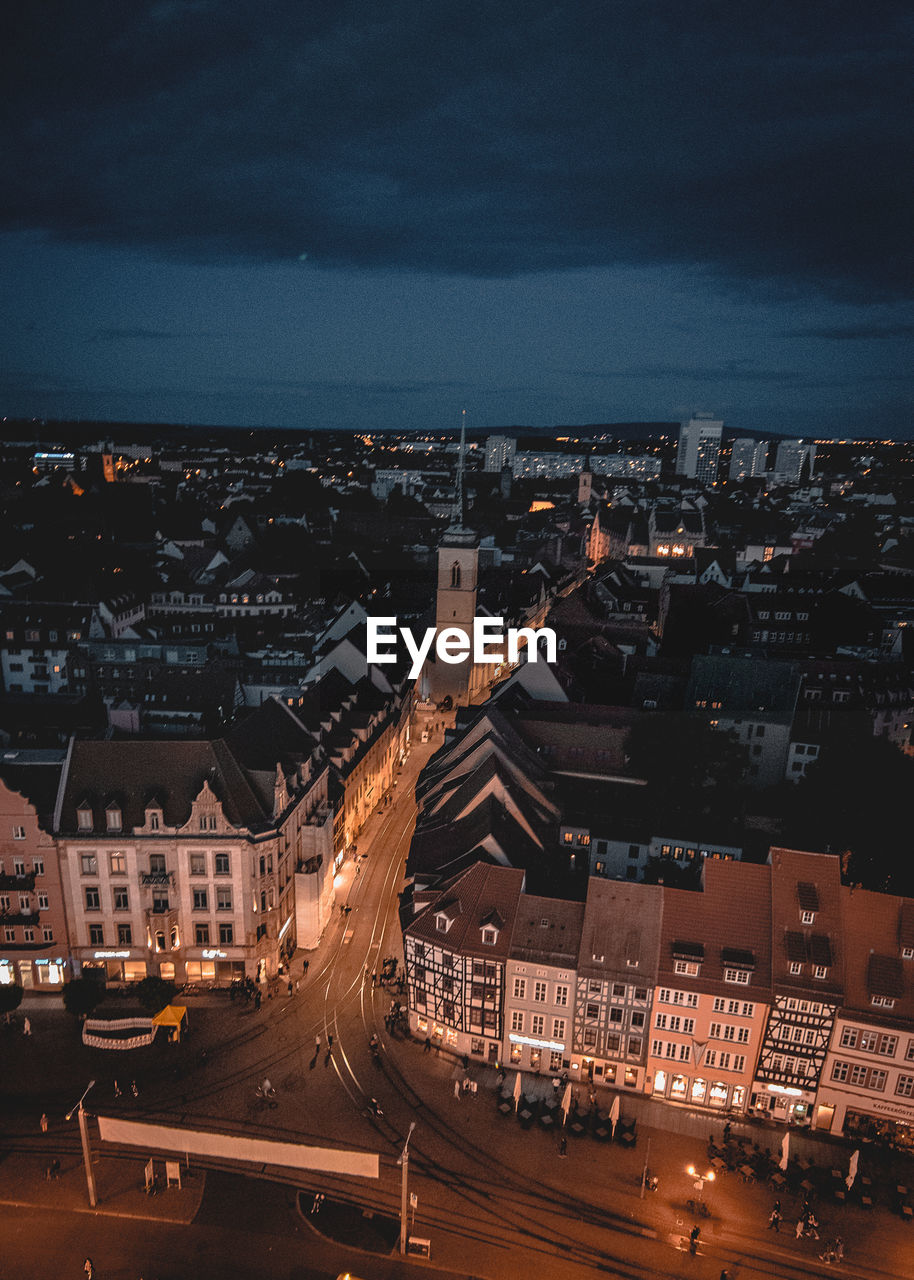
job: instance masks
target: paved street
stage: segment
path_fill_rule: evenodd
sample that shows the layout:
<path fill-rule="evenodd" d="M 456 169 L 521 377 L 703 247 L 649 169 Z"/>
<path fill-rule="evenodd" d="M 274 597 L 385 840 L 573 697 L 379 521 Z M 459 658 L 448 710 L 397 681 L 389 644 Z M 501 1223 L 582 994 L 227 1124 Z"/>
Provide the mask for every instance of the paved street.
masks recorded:
<path fill-rule="evenodd" d="M 817 1258 L 822 1245 L 793 1236 L 798 1199 L 783 1192 L 785 1226 L 780 1236 L 766 1230 L 773 1190 L 726 1173 L 707 1192 L 712 1217 L 701 1220 L 702 1251 L 694 1258 L 678 1249 L 694 1220 L 684 1209 L 692 1190 L 685 1166 L 704 1161 L 709 1116 L 668 1109 L 645 1099 L 624 1099 L 623 1113 L 638 1119 L 638 1145 L 632 1150 L 573 1137 L 562 1159 L 556 1132 L 522 1128 L 513 1114 L 500 1115 L 495 1070 L 470 1066 L 479 1091 L 455 1096 L 460 1064 L 384 1029 L 392 992 L 371 980 L 386 955 L 399 955 L 397 897 L 413 822 L 412 783 L 439 740 L 440 734 L 427 746 L 416 746 L 389 805 L 375 813 L 358 843 L 364 859 L 343 869 L 337 888 L 338 910 L 304 977 L 298 960 L 291 994 L 264 1003 L 259 1012 L 215 994 L 189 1000 L 191 1035 L 181 1046 L 157 1044 L 122 1059 L 81 1046 L 75 1026 L 65 1014 L 31 1001 L 32 1037 L 5 1037 L 0 1176 L 0 1280 L 79 1276 L 86 1253 L 93 1257 L 99 1278 L 282 1277 L 324 1280 L 347 1267 L 367 1280 L 401 1277 L 429 1264 L 359 1252 L 364 1211 L 397 1219 L 401 1184 L 397 1160 L 411 1123 L 409 1187 L 418 1197 L 413 1234 L 432 1241 L 431 1269 L 445 1277 L 523 1277 L 533 1270 L 551 1280 L 583 1280 L 598 1273 L 644 1280 L 655 1275 L 715 1280 L 725 1266 L 735 1280 L 831 1273 L 863 1277 L 914 1275 L 912 1225 L 878 1208 L 821 1206 L 822 1240 L 841 1231 L 849 1247 L 846 1266 L 827 1266 Z M 183 1187 L 148 1200 L 142 1193 L 142 1153 L 98 1151 L 99 1213 L 89 1212 L 76 1123 L 62 1118 L 91 1078 L 98 1082 L 87 1102 L 97 1112 L 381 1153 L 378 1182 L 254 1170 L 250 1175 L 193 1165 Z M 316 1191 L 351 1207 L 350 1218 L 308 1212 Z M 260 1110 L 254 1088 L 267 1074 L 278 1091 L 277 1109 Z M 642 1198 L 638 1193 L 649 1142 L 659 1190 Z M 51 1158 L 61 1160 L 60 1181 L 45 1183 L 44 1169 Z M 373 1030 L 382 1038 L 380 1064 L 373 1062 L 367 1043 Z M 371 1115 L 368 1098 L 377 1097 L 384 1115 Z M 138 1098 L 125 1087 L 136 1072 Z M 121 1097 L 114 1097 L 114 1074 L 120 1073 Z M 49 1117 L 48 1133 L 39 1131 L 42 1111 Z"/>

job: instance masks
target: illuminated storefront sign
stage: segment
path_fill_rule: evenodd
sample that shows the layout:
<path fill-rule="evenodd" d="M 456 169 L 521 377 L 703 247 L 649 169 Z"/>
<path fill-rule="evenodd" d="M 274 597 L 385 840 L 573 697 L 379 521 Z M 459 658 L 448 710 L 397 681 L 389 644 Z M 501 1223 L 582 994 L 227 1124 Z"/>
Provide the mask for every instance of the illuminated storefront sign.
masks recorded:
<path fill-rule="evenodd" d="M 95 959 L 128 959 L 131 953 L 129 951 L 97 951 L 93 954 Z"/>
<path fill-rule="evenodd" d="M 508 1038 L 512 1044 L 523 1045 L 541 1049 L 546 1049 L 558 1052 L 564 1052 L 565 1047 L 563 1043 L 533 1038 L 513 1033 L 511 1033 Z"/>
<path fill-rule="evenodd" d="M 202 958 L 206 959 L 227 958 L 227 953 L 220 950 L 206 949 L 201 952 Z"/>

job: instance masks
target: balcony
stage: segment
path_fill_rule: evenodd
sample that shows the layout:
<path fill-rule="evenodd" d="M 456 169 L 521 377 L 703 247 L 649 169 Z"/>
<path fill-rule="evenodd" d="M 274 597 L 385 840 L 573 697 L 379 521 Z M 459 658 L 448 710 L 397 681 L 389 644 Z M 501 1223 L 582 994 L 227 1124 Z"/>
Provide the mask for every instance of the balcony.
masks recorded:
<path fill-rule="evenodd" d="M 173 887 L 174 883 L 174 872 L 145 872 L 140 874 L 140 884 L 144 887 L 162 887 L 166 886 Z"/>
<path fill-rule="evenodd" d="M 33 891 L 35 887 L 35 873 L 26 873 L 21 875 L 10 875 L 4 874 L 0 875 L 0 891 Z"/>
<path fill-rule="evenodd" d="M 40 922 L 40 912 L 37 910 L 31 911 L 22 911 L 17 908 L 16 910 L 0 911 L 0 925 L 8 926 L 23 925 L 27 926 L 36 925 Z"/>

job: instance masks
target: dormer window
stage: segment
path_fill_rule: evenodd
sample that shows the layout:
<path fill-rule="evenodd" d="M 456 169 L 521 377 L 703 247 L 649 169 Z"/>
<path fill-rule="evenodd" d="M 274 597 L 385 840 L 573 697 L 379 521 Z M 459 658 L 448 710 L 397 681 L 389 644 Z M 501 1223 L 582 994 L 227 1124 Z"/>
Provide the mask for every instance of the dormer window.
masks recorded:
<path fill-rule="evenodd" d="M 805 925 L 812 925 L 815 921 L 816 912 L 809 910 L 803 910 L 800 915 L 801 923 Z"/>
<path fill-rule="evenodd" d="M 482 931 L 482 942 L 486 945 L 495 945 L 498 937 L 498 931 L 491 927 L 485 927 Z"/>
<path fill-rule="evenodd" d="M 161 810 L 150 810 L 148 813 L 148 823 L 149 829 L 155 831 L 160 830 L 161 826 Z"/>
<path fill-rule="evenodd" d="M 78 829 L 82 831 L 90 831 L 93 827 L 93 813 L 91 808 L 87 806 L 80 806 L 77 811 L 77 815 Z"/>
<path fill-rule="evenodd" d="M 435 917 L 435 926 L 438 931 L 446 933 L 453 923 L 452 919 L 445 913 L 437 913 Z"/>
<path fill-rule="evenodd" d="M 697 976 L 700 972 L 700 963 L 694 961 L 690 961 L 678 959 L 674 961 L 674 972 L 679 975 L 692 976 Z"/>
<path fill-rule="evenodd" d="M 800 975 L 802 973 L 803 965 L 799 962 L 794 961 L 790 962 L 789 969 L 790 974 L 794 976 Z"/>
<path fill-rule="evenodd" d="M 824 980 L 828 978 L 828 967 L 823 965 L 815 965 L 813 968 L 813 976 L 815 979 Z"/>
<path fill-rule="evenodd" d="M 121 831 L 122 827 L 122 818 L 121 809 L 117 806 L 108 806 L 106 809 L 106 826 L 108 831 L 115 832 Z"/>

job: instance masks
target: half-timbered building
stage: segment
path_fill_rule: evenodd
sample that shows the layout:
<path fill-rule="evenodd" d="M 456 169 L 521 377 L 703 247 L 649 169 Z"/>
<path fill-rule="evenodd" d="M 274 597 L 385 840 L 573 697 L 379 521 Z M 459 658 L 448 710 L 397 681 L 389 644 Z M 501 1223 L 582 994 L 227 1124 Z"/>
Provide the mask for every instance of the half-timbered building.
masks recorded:
<path fill-rule="evenodd" d="M 403 930 L 410 1030 L 456 1053 L 494 1064 L 500 1060 L 504 1040 L 505 978 L 511 938 L 524 881 L 523 870 L 477 863 L 422 905 L 421 896 L 415 900 L 418 913 Z"/>
<path fill-rule="evenodd" d="M 811 1116 L 838 1008 L 843 1002 L 843 961 L 841 931 L 841 891 L 839 859 L 818 854 L 776 848 L 771 850 L 772 905 L 772 975 L 773 999 L 755 1076 L 751 1102 L 756 1112 L 766 1112 L 776 1119 L 806 1122 Z"/>

